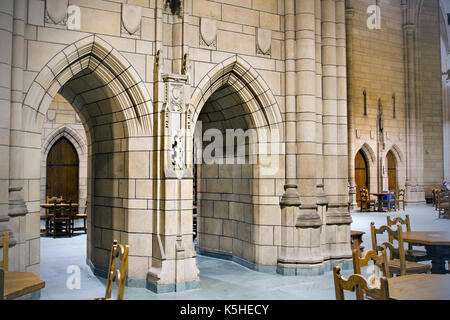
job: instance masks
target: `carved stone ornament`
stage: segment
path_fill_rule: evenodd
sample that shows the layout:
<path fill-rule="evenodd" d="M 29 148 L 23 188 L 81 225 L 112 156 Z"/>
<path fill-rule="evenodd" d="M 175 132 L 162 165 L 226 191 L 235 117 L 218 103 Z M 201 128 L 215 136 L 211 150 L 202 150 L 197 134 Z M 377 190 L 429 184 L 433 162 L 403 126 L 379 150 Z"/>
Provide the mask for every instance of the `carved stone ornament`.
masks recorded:
<path fill-rule="evenodd" d="M 131 35 L 136 34 L 139 29 L 140 31 L 141 17 L 141 8 L 140 6 L 136 6 L 124 4 L 122 6 L 122 24 L 124 29 Z"/>
<path fill-rule="evenodd" d="M 47 112 L 47 120 L 50 121 L 54 121 L 56 117 L 56 111 L 53 109 L 49 109 Z"/>
<path fill-rule="evenodd" d="M 172 85 L 170 86 L 169 107 L 170 105 L 169 110 L 172 112 L 184 112 L 184 85 Z"/>
<path fill-rule="evenodd" d="M 216 42 L 217 30 L 216 20 L 201 17 L 200 28 L 200 33 L 201 37 L 200 39 L 201 44 L 205 45 L 206 46 L 216 46 Z"/>
<path fill-rule="evenodd" d="M 259 28 L 257 32 L 257 53 L 263 54 L 266 55 L 270 55 L 271 45 L 271 30 L 263 29 Z"/>
<path fill-rule="evenodd" d="M 46 21 L 51 23 L 58 24 L 65 24 L 65 21 L 67 17 L 67 14 L 68 0 L 46 0 Z"/>

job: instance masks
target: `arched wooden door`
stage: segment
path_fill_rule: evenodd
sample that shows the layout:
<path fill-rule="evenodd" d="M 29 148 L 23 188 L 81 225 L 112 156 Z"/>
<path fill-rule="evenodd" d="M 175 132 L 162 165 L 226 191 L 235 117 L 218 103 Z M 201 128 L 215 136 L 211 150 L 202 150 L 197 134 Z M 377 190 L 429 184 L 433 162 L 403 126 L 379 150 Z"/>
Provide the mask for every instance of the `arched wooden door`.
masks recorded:
<path fill-rule="evenodd" d="M 394 191 L 398 190 L 397 189 L 397 180 L 396 163 L 395 158 L 391 151 L 389 151 L 386 156 L 388 173 L 388 186 L 389 190 Z"/>
<path fill-rule="evenodd" d="M 49 152 L 47 157 L 46 180 L 46 196 L 52 197 L 53 196 L 61 196 L 67 201 L 78 202 L 79 170 L 79 158 L 76 150 L 70 141 L 63 137 L 62 137 L 53 145 Z"/>
<path fill-rule="evenodd" d="M 356 194 L 356 198 L 358 206 L 360 206 L 360 190 L 364 188 L 369 190 L 368 185 L 369 185 L 368 180 L 369 175 L 368 174 L 368 170 L 367 161 L 364 155 L 361 151 L 358 151 L 358 152 L 355 157 L 355 172 Z"/>

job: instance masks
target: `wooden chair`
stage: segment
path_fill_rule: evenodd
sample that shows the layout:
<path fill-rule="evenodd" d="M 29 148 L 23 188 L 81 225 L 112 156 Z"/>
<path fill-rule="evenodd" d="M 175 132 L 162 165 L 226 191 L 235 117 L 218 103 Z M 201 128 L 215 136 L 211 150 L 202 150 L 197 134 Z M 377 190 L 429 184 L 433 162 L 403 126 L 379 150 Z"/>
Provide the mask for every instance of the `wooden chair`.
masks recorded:
<path fill-rule="evenodd" d="M 396 240 L 398 245 L 396 248 L 392 242 L 385 242 L 381 244 L 388 248 L 390 252 L 389 263 L 389 271 L 391 275 L 393 274 L 403 276 L 408 274 L 425 273 L 431 273 L 431 266 L 429 265 L 411 261 L 407 261 L 405 255 L 404 244 L 402 236 L 402 230 L 401 226 L 397 226 L 396 231 L 392 230 L 389 226 L 382 226 L 378 229 L 374 227 L 374 222 L 371 222 L 371 226 L 372 248 L 378 252 L 382 247 L 377 244 L 377 234 L 382 234 L 386 232 Z"/>
<path fill-rule="evenodd" d="M 427 253 L 426 250 L 417 250 L 413 248 L 413 244 L 412 243 L 408 243 L 408 248 L 405 253 L 406 260 L 411 261 L 416 261 L 414 262 L 429 260 L 431 258 L 427 257 Z M 387 226 L 391 227 L 398 224 L 402 225 L 406 225 L 406 231 L 411 233 L 410 219 L 408 214 L 407 214 L 405 219 L 400 218 L 402 217 L 397 217 L 392 220 L 391 220 L 390 216 L 387 216 Z M 391 242 L 392 243 L 394 239 L 392 235 L 389 234 L 389 242 Z"/>
<path fill-rule="evenodd" d="M 404 212 L 405 208 L 405 190 L 403 189 L 399 189 L 395 197 L 395 205 L 397 210 L 400 210 L 400 203 L 402 203 L 402 209 Z"/>
<path fill-rule="evenodd" d="M 111 250 L 107 282 L 106 293 L 104 298 L 99 298 L 95 300 L 110 300 L 112 291 L 112 283 L 115 281 L 118 287 L 117 300 L 123 300 L 128 262 L 129 245 L 118 244 L 118 240 L 114 240 Z M 121 265 L 120 270 L 115 266 L 118 259 Z"/>
<path fill-rule="evenodd" d="M 371 200 L 369 196 L 369 193 L 367 189 L 360 189 L 360 211 L 362 212 L 364 207 L 365 211 L 370 211 L 370 208 L 373 208 L 373 212 L 375 210 L 375 206 L 376 204 L 375 200 Z"/>
<path fill-rule="evenodd" d="M 72 213 L 71 226 L 72 235 L 74 235 L 74 232 L 77 231 L 82 231 L 85 233 L 87 233 L 87 215 L 88 201 L 86 201 L 83 213 L 74 212 Z M 83 220 L 83 227 L 75 227 L 75 221 L 81 219 Z"/>
<path fill-rule="evenodd" d="M 351 275 L 348 279 L 345 279 L 340 273 L 341 268 L 338 266 L 334 266 L 333 271 L 336 300 L 344 300 L 344 290 L 352 291 L 359 290 L 367 295 L 375 299 L 382 300 L 389 300 L 389 290 L 388 281 L 386 277 L 382 277 L 380 280 L 380 288 L 373 288 L 368 285 L 367 281 L 363 276 L 359 274 L 355 274 Z M 363 295 L 357 295 L 357 300 L 363 300 Z"/>
<path fill-rule="evenodd" d="M 431 192 L 432 204 L 437 211 L 437 198 L 438 194 L 441 189 L 440 187 L 437 187 L 433 188 Z"/>
<path fill-rule="evenodd" d="M 437 199 L 437 203 L 438 217 L 441 218 L 441 216 L 447 216 L 448 218 L 449 212 L 449 205 L 450 191 L 444 190 L 443 189 L 438 192 Z"/>
<path fill-rule="evenodd" d="M 359 250 L 352 250 L 352 255 L 354 274 L 361 274 L 361 268 L 367 267 L 370 260 L 373 260 L 377 266 L 381 267 L 384 277 L 390 277 L 389 267 L 388 263 L 389 263 L 387 256 L 387 252 L 385 246 L 381 246 L 382 252 L 378 255 L 375 250 L 371 250 L 365 251 L 361 258 L 359 255 Z M 358 301 L 363 299 L 364 292 L 357 287 L 356 293 Z"/>
<path fill-rule="evenodd" d="M 53 214 L 50 215 L 49 222 L 49 232 L 53 235 L 53 239 L 54 238 L 59 235 L 66 236 L 71 236 L 71 206 L 58 206 L 54 202 L 52 210 Z"/>
<path fill-rule="evenodd" d="M 41 215 L 41 219 L 45 220 L 45 230 L 40 230 L 44 232 L 47 237 L 50 232 L 50 219 L 53 215 L 54 214 L 53 211 L 54 208 L 48 209 L 50 208 L 46 208 L 45 211 L 45 215 L 42 217 Z M 46 203 L 49 204 L 59 204 L 63 202 L 63 198 L 62 196 L 56 197 L 58 196 L 51 196 L 53 197 L 47 196 L 46 197 Z"/>
<path fill-rule="evenodd" d="M 8 271 L 8 259 L 9 241 L 9 232 L 5 231 L 3 234 L 3 237 L 1 241 L 0 242 L 3 252 L 3 259 L 4 260 L 0 261 L 0 269 L 1 267 L 4 271 Z"/>

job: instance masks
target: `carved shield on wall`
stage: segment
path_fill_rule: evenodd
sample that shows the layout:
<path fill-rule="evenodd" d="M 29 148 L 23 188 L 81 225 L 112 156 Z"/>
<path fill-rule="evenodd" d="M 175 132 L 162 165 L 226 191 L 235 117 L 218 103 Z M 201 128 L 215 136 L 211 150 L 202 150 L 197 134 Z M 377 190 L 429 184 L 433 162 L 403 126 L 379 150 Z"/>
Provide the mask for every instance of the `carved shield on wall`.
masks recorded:
<path fill-rule="evenodd" d="M 216 24 L 216 20 L 209 19 L 205 18 L 201 18 L 201 27 L 200 25 L 201 36 L 206 45 L 209 46 L 215 41 L 216 37 L 216 29 L 217 31 Z"/>
<path fill-rule="evenodd" d="M 260 51 L 264 54 L 268 54 L 271 48 L 271 30 L 263 29 L 259 28 L 257 34 L 257 44 Z"/>
<path fill-rule="evenodd" d="M 65 18 L 68 5 L 68 0 L 47 0 L 46 3 L 46 8 L 48 17 L 50 18 L 53 23 L 58 24 L 62 22 Z"/>
<path fill-rule="evenodd" d="M 127 32 L 131 34 L 135 34 L 139 29 L 141 20 L 141 7 L 137 6 L 123 4 L 122 9 L 122 20 L 123 26 L 126 30 Z"/>

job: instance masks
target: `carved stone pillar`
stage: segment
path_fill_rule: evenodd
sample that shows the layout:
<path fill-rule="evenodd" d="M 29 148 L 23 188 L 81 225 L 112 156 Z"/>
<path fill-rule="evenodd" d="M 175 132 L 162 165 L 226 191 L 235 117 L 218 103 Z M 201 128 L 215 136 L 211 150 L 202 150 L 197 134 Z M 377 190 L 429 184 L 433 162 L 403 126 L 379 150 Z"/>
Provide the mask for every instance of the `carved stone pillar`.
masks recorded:
<path fill-rule="evenodd" d="M 155 225 L 156 226 L 152 264 L 147 276 L 148 288 L 153 291 L 160 292 L 181 291 L 187 289 L 199 287 L 198 269 L 196 265 L 196 257 L 193 245 L 192 224 L 192 195 L 193 191 L 192 158 L 192 110 L 187 102 L 190 95 L 190 87 L 187 83 L 187 75 L 162 74 L 160 85 L 164 88 L 159 109 L 160 127 L 158 131 L 159 141 L 162 148 L 160 162 L 160 184 L 162 188 L 159 195 L 159 205 L 157 211 Z"/>
<path fill-rule="evenodd" d="M 406 180 L 405 184 L 406 198 L 406 202 L 423 202 L 425 198 L 423 183 L 423 126 L 421 117 L 420 106 L 420 79 L 418 58 L 419 58 L 417 27 L 418 12 L 420 8 L 420 1 L 416 0 L 402 0 L 403 14 L 403 32 L 405 67 L 405 77 L 406 129 L 406 148 L 407 152 L 406 167 Z"/>
<path fill-rule="evenodd" d="M 353 50 L 353 21 L 355 12 L 350 3 L 345 10 L 346 24 L 346 43 L 347 75 L 347 107 L 348 141 L 348 173 L 349 199 L 352 208 L 357 207 L 356 196 L 355 167 L 354 156 L 355 152 L 354 148 L 355 144 L 355 130 L 353 117 L 354 103 L 353 98 L 355 94 L 352 86 L 352 82 L 351 78 L 353 74 L 354 67 Z"/>

